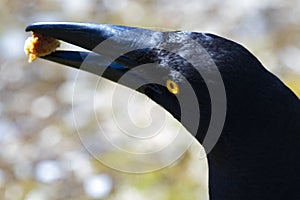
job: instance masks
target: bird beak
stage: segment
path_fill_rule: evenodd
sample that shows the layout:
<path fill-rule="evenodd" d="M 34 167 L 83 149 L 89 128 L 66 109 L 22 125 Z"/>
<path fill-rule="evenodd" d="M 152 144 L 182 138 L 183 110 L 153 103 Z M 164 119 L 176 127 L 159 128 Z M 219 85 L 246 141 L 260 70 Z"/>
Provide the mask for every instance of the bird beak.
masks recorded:
<path fill-rule="evenodd" d="M 154 47 L 162 41 L 162 33 L 146 29 L 123 26 L 103 24 L 83 23 L 73 23 L 57 22 L 51 23 L 35 23 L 28 26 L 26 30 L 63 41 L 80 47 L 85 49 L 88 51 L 63 51 L 59 50 L 41 58 L 86 71 L 87 71 L 111 80 L 117 82 L 119 78 L 131 68 L 138 65 L 138 61 L 136 60 L 136 56 L 127 54 L 129 52 L 139 49 L 146 51 Z M 135 78 L 136 81 L 139 78 Z"/>

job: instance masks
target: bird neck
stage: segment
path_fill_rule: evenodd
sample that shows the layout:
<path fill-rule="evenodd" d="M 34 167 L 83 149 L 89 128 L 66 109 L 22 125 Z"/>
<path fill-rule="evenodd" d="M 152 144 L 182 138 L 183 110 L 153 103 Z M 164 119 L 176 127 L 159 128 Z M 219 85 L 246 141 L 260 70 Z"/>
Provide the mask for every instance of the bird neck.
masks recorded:
<path fill-rule="evenodd" d="M 227 91 L 227 114 L 224 128 L 216 145 L 208 155 L 209 171 L 209 181 L 210 199 L 216 200 L 235 199 L 283 199 L 291 195 L 294 199 L 296 190 L 293 190 L 295 186 L 300 184 L 300 175 L 299 170 L 294 166 L 300 166 L 299 146 L 300 138 L 300 101 L 287 87 L 276 78 L 270 77 L 273 80 L 269 83 L 265 81 L 256 84 L 264 84 L 246 88 L 241 88 L 237 87 Z M 259 90 L 259 88 L 267 89 L 267 91 Z"/>

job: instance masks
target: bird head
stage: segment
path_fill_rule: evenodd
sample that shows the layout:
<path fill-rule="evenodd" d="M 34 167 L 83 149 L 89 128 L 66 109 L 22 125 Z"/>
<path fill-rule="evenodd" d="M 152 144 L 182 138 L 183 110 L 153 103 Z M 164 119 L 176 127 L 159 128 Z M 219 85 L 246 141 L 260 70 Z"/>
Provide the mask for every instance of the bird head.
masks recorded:
<path fill-rule="evenodd" d="M 234 125 L 242 127 L 250 121 L 246 118 L 255 118 L 253 110 L 255 105 L 260 109 L 266 109 L 266 102 L 272 101 L 273 97 L 277 97 L 274 85 L 282 83 L 269 73 L 252 54 L 239 44 L 215 35 L 202 33 L 178 31 L 161 32 L 147 29 L 124 26 L 104 24 L 84 23 L 46 22 L 48 23 L 35 23 L 28 26 L 26 30 L 60 40 L 83 48 L 88 51 L 70 51 L 58 50 L 41 58 L 89 72 L 130 88 L 146 95 L 170 113 L 188 129 L 204 146 L 206 150 L 211 149 L 223 131 L 224 124 L 229 124 L 231 129 Z M 244 118 L 236 119 L 244 111 Z M 259 89 L 268 87 L 267 91 Z M 252 105 L 251 99 L 257 103 Z M 209 145 L 205 145 L 205 138 Z"/>

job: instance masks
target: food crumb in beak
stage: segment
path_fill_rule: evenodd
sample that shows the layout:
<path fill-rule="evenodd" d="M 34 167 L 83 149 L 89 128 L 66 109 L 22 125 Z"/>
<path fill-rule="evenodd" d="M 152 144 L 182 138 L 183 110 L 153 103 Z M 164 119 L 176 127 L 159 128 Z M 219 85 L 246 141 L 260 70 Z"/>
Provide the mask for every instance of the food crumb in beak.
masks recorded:
<path fill-rule="evenodd" d="M 51 37 L 41 35 L 41 34 L 34 33 L 33 32 L 32 37 L 27 38 L 27 39 L 25 42 L 24 50 L 26 54 L 28 57 L 28 62 L 30 63 L 38 57 L 46 56 L 47 55 L 53 52 L 60 46 L 60 42 L 56 39 Z"/>

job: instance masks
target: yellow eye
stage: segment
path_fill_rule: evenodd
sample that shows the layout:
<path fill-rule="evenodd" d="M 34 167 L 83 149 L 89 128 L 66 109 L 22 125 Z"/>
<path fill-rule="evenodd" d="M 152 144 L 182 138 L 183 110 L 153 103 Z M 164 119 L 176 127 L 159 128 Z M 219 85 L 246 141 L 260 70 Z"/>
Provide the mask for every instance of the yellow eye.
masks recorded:
<path fill-rule="evenodd" d="M 178 94 L 179 92 L 179 88 L 178 84 L 171 80 L 167 80 L 166 82 L 166 86 L 169 91 L 174 94 Z"/>

